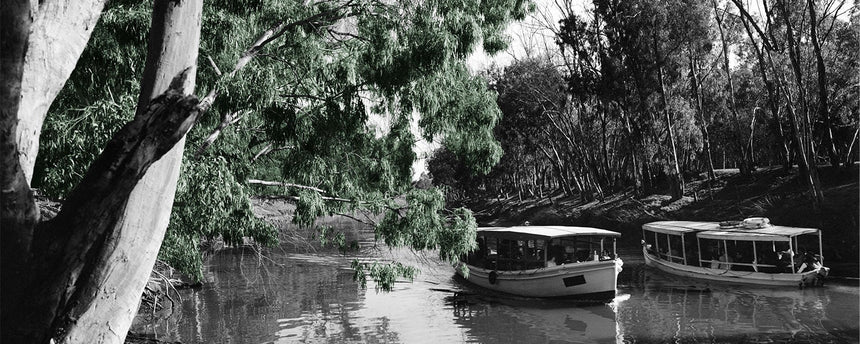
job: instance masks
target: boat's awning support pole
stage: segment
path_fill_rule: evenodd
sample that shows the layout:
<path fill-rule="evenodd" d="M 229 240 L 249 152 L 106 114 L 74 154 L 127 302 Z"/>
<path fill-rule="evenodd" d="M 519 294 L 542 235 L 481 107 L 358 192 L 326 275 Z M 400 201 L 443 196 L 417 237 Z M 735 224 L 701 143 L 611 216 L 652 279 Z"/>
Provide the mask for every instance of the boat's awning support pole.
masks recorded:
<path fill-rule="evenodd" d="M 752 241 L 753 247 L 753 254 L 754 258 L 753 263 L 753 267 L 754 271 L 758 272 L 758 263 L 756 245 L 756 241 Z"/>
<path fill-rule="evenodd" d="M 698 254 L 699 264 L 700 268 L 702 265 L 701 247 L 700 240 L 697 235 L 696 238 L 696 242 L 698 250 Z M 709 265 L 708 267 L 710 267 Z"/>
<path fill-rule="evenodd" d="M 819 261 L 822 266 L 824 265 L 824 258 L 822 240 L 822 236 L 820 228 L 818 231 L 819 247 Z"/>
<path fill-rule="evenodd" d="M 683 234 L 681 235 L 682 243 L 682 249 L 683 261 L 684 265 L 687 265 L 686 249 L 685 244 L 685 240 Z"/>
<path fill-rule="evenodd" d="M 617 242 L 616 238 L 613 238 L 613 251 L 614 259 L 617 259 L 618 257 L 616 246 L 616 242 Z"/>
<path fill-rule="evenodd" d="M 791 237 L 789 237 L 789 252 L 791 263 L 791 269 L 792 273 L 796 273 L 794 259 L 794 252 L 793 241 Z"/>
<path fill-rule="evenodd" d="M 731 265 L 729 263 L 728 265 L 729 257 L 727 246 L 727 241 L 725 240 L 723 240 L 723 244 L 725 259 L 726 266 L 730 269 L 731 269 Z M 721 259 L 717 259 L 721 261 L 723 260 Z"/>
<path fill-rule="evenodd" d="M 546 264 L 548 261 L 548 251 L 550 248 L 551 247 L 550 244 L 551 239 L 547 240 L 544 240 L 544 247 L 543 254 L 544 266 L 546 266 Z"/>
<path fill-rule="evenodd" d="M 671 237 L 668 233 L 667 236 L 667 246 L 666 257 L 665 257 L 667 261 L 672 262 L 672 256 Z"/>

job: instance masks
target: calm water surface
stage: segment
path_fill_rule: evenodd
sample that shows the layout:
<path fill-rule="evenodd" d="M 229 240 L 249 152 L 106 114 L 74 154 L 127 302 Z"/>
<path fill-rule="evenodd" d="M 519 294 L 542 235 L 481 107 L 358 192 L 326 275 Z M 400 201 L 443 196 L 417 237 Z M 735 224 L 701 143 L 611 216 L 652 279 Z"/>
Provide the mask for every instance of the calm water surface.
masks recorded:
<path fill-rule="evenodd" d="M 857 284 L 833 282 L 822 288 L 800 290 L 709 284 L 664 274 L 645 267 L 638 250 L 631 248 L 621 253 L 626 265 L 619 279 L 618 297 L 608 304 L 587 304 L 565 301 L 518 298 L 476 288 L 454 275 L 450 267 L 429 257 L 417 256 L 408 251 L 379 250 L 364 256 L 404 260 L 419 267 L 422 272 L 413 283 L 398 283 L 393 292 L 377 292 L 372 284 L 364 291 L 353 280 L 349 264 L 352 258 L 329 251 L 295 253 L 290 250 L 271 250 L 264 259 L 249 250 L 224 250 L 211 257 L 205 269 L 206 285 L 198 290 L 180 291 L 173 311 L 139 314 L 132 331 L 167 341 L 187 343 L 452 343 L 466 342 L 489 343 L 741 342 L 774 343 L 857 343 L 860 335 L 860 299 Z"/>

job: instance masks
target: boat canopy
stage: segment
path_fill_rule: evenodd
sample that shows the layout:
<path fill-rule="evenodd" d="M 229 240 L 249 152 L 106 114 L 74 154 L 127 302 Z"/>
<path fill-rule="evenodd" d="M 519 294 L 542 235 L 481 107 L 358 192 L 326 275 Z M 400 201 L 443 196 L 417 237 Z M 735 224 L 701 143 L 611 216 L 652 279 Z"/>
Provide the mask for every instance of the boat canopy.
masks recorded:
<path fill-rule="evenodd" d="M 715 222 L 676 221 L 658 221 L 644 224 L 643 228 L 650 231 L 674 235 L 681 235 L 686 233 L 703 231 L 708 230 L 716 230 L 720 229 L 719 223 Z"/>
<path fill-rule="evenodd" d="M 805 228 L 778 226 L 771 226 L 771 227 L 756 229 L 739 229 L 719 231 L 710 231 L 699 233 L 697 236 L 704 239 L 729 240 L 758 241 L 788 241 L 793 237 L 805 234 L 811 234 L 818 233 L 820 230 L 813 228 Z"/>
<path fill-rule="evenodd" d="M 505 237 L 528 237 L 542 239 L 547 239 L 574 236 L 596 236 L 621 237 L 620 233 L 602 229 L 589 227 L 561 226 L 515 226 L 513 227 L 480 227 L 476 230 L 478 235 Z"/>

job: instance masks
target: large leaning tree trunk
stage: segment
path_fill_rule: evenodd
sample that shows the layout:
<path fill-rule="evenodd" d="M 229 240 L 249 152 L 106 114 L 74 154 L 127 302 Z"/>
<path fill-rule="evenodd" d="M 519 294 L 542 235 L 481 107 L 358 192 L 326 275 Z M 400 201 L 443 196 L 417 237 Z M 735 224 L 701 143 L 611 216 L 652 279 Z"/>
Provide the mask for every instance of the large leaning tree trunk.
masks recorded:
<path fill-rule="evenodd" d="M 139 106 L 135 118 L 116 133 L 81 181 L 67 197 L 60 212 L 53 219 L 40 221 L 29 184 L 32 162 L 38 149 L 38 135 L 47 108 L 72 70 L 29 82 L 28 72 L 53 67 L 54 59 L 65 59 L 61 65 L 74 66 L 101 11 L 102 1 L 45 1 L 31 10 L 29 0 L 4 2 L 0 10 L 0 28 L 3 39 L 0 51 L 0 105 L 3 115 L 0 127 L 2 210 L 2 343 L 46 343 L 52 339 L 60 343 L 122 343 L 137 309 L 140 297 L 160 247 L 170 214 L 182 153 L 185 134 L 209 105 L 192 96 L 203 0 L 170 1 L 160 0 L 154 3 L 148 55 Z M 68 44 L 77 46 L 71 53 L 56 53 L 64 45 L 53 42 L 63 30 L 41 36 L 38 25 L 43 16 L 60 18 L 86 18 L 88 24 L 78 27 L 69 24 L 70 35 L 84 29 L 86 37 Z M 40 88 L 54 95 L 28 98 L 26 87 Z M 30 49 L 45 49 L 37 57 Z M 87 7 L 97 2 L 97 8 Z"/>

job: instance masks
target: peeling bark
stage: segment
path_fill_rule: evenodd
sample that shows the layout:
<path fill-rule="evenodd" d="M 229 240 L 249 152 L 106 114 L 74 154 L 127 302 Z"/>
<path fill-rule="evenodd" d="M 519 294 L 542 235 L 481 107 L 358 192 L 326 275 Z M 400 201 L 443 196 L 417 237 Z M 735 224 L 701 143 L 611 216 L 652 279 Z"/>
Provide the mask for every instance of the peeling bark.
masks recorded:
<path fill-rule="evenodd" d="M 38 150 L 42 126 L 49 108 L 76 66 L 78 60 L 85 47 L 96 24 L 106 1 L 102 0 L 45 0 L 38 3 L 28 40 L 29 46 L 27 51 L 21 89 L 20 106 L 17 110 L 18 124 L 16 136 L 20 154 L 19 159 L 28 184 L 31 180 Z"/>

